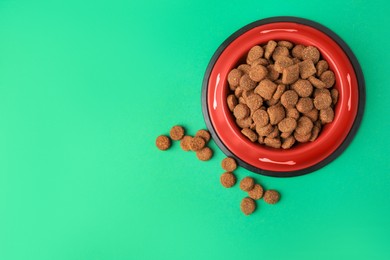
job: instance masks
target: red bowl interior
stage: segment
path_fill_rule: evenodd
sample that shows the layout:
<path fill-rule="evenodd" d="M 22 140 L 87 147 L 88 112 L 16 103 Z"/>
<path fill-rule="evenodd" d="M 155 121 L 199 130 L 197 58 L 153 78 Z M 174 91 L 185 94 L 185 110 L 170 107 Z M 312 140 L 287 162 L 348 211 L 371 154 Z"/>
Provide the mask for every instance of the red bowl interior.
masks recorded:
<path fill-rule="evenodd" d="M 324 33 L 310 26 L 292 22 L 275 22 L 256 27 L 245 32 L 239 36 L 228 45 L 217 59 L 209 77 L 207 93 L 207 104 L 211 122 L 217 135 L 230 152 L 249 165 L 262 170 L 280 172 L 288 172 L 302 170 L 320 162 L 329 156 L 341 145 L 351 129 L 358 111 L 358 82 L 352 64 L 342 49 L 334 40 Z M 227 82 L 227 74 L 241 62 L 252 46 L 268 42 L 270 40 L 287 40 L 297 44 L 312 45 L 318 48 L 322 56 L 328 63 L 330 68 L 335 74 L 336 80 L 335 87 L 339 92 L 339 99 L 335 109 L 335 117 L 333 122 L 324 126 L 317 140 L 295 146 L 287 150 L 270 148 L 250 141 L 242 135 L 232 115 L 227 106 L 226 100 L 229 90 Z"/>

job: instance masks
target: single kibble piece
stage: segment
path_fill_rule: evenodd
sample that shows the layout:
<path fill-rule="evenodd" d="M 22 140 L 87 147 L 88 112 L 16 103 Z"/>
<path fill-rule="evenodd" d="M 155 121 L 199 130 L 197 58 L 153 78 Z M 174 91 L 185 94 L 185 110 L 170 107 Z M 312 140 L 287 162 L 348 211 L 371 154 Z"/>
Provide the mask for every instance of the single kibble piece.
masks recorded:
<path fill-rule="evenodd" d="M 223 168 L 225 171 L 232 172 L 237 169 L 237 164 L 234 158 L 230 157 L 226 157 L 228 158 L 223 159 L 221 163 L 222 170 Z"/>
<path fill-rule="evenodd" d="M 286 117 L 290 117 L 296 119 L 294 120 L 299 120 L 297 119 L 301 116 L 300 115 L 299 111 L 295 108 L 288 108 L 290 109 L 286 109 Z"/>
<path fill-rule="evenodd" d="M 210 141 L 211 137 L 210 133 L 209 132 L 209 131 L 202 129 L 198 131 L 197 131 L 195 135 L 196 136 L 202 137 L 206 142 L 206 143 Z"/>
<path fill-rule="evenodd" d="M 329 70 L 328 70 L 324 72 L 323 72 L 320 77 L 320 80 L 325 83 L 325 87 L 327 88 L 331 88 L 334 85 L 335 81 L 335 76 L 333 72 Z"/>
<path fill-rule="evenodd" d="M 238 66 L 237 69 L 240 70 L 245 74 L 249 74 L 251 67 L 250 65 L 246 64 L 242 64 Z"/>
<path fill-rule="evenodd" d="M 256 126 L 261 127 L 266 126 L 269 122 L 269 118 L 268 113 L 264 110 L 259 109 L 255 111 L 252 116 L 253 120 L 256 125 Z"/>
<path fill-rule="evenodd" d="M 280 136 L 283 140 L 291 136 L 293 132 L 282 132 L 280 135 Z"/>
<path fill-rule="evenodd" d="M 235 94 L 236 98 L 238 98 L 242 96 L 243 90 L 241 87 L 237 87 L 234 91 L 234 96 Z"/>
<path fill-rule="evenodd" d="M 171 141 L 170 138 L 164 135 L 161 135 L 157 137 L 155 142 L 158 149 L 163 150 L 163 151 L 169 149 L 171 145 Z"/>
<path fill-rule="evenodd" d="M 203 161 L 207 161 L 211 159 L 213 155 L 213 154 L 212 150 L 208 147 L 205 147 L 201 149 L 197 151 L 196 150 L 196 155 L 199 160 Z"/>
<path fill-rule="evenodd" d="M 312 99 L 308 97 L 304 97 L 299 99 L 297 104 L 296 107 L 298 111 L 302 113 L 306 113 L 313 109 L 313 101 Z"/>
<path fill-rule="evenodd" d="M 280 132 L 277 126 L 273 127 L 273 129 L 271 133 L 266 136 L 269 138 L 275 138 L 279 136 Z"/>
<path fill-rule="evenodd" d="M 256 87 L 254 92 L 259 95 L 266 100 L 267 100 L 271 99 L 273 95 L 276 90 L 277 86 L 278 85 L 268 79 L 263 79 L 263 81 L 262 79 L 257 87 Z"/>
<path fill-rule="evenodd" d="M 322 124 L 331 123 L 333 121 L 334 117 L 334 112 L 332 108 L 330 107 L 323 109 L 320 110 L 320 119 L 322 123 Z"/>
<path fill-rule="evenodd" d="M 262 198 L 264 191 L 263 187 L 259 184 L 255 184 L 252 190 L 248 191 L 248 193 L 249 197 L 255 200 L 258 200 Z"/>
<path fill-rule="evenodd" d="M 266 59 L 270 59 L 270 58 L 274 51 L 277 46 L 277 43 L 274 41 L 272 40 L 268 42 L 265 48 L 265 51 L 264 56 Z"/>
<path fill-rule="evenodd" d="M 227 104 L 230 111 L 233 112 L 234 108 L 238 103 L 238 101 L 235 95 L 231 94 L 227 97 Z"/>
<path fill-rule="evenodd" d="M 230 188 L 234 186 L 236 182 L 236 178 L 234 174 L 231 172 L 224 172 L 220 177 L 220 181 L 223 187 L 224 186 L 226 188 Z"/>
<path fill-rule="evenodd" d="M 170 136 L 172 140 L 181 140 L 184 136 L 185 132 L 184 127 L 176 125 L 178 126 L 173 126 L 170 131 Z"/>
<path fill-rule="evenodd" d="M 296 126 L 295 132 L 299 134 L 300 135 L 305 135 L 311 132 L 311 131 L 313 127 L 313 123 L 308 117 L 304 116 L 303 116 L 301 117 L 300 117 L 297 123 L 297 128 Z"/>
<path fill-rule="evenodd" d="M 277 72 L 282 73 L 284 69 L 292 65 L 293 65 L 293 63 L 292 59 L 286 56 L 279 56 L 278 59 L 276 59 L 274 66 L 274 68 Z"/>
<path fill-rule="evenodd" d="M 320 132 L 320 127 L 319 127 L 315 125 L 312 130 L 310 139 L 308 140 L 312 142 L 316 140 Z"/>
<path fill-rule="evenodd" d="M 285 118 L 281 121 L 279 122 L 278 127 L 281 132 L 290 132 L 294 131 L 297 125 L 297 123 L 296 119 L 289 117 L 290 118 Z"/>
<path fill-rule="evenodd" d="M 320 52 L 319 51 L 316 47 L 312 46 L 308 46 L 303 50 L 302 55 L 302 59 L 305 60 L 311 60 L 315 65 L 319 60 L 320 56 Z"/>
<path fill-rule="evenodd" d="M 249 128 L 245 128 L 241 130 L 241 133 L 245 136 L 252 142 L 256 142 L 258 137 L 256 133 L 250 129 Z"/>
<path fill-rule="evenodd" d="M 292 137 L 291 134 L 289 137 L 285 138 L 281 146 L 283 149 L 287 149 L 291 148 L 294 144 L 295 143 L 295 139 L 293 135 Z"/>
<path fill-rule="evenodd" d="M 301 97 L 308 97 L 312 94 L 313 90 L 313 86 L 312 85 L 308 80 L 300 79 L 297 81 L 291 86 L 294 91 Z"/>
<path fill-rule="evenodd" d="M 270 123 L 271 125 L 275 125 L 279 123 L 284 117 L 285 119 L 285 111 L 282 105 L 276 105 L 269 107 L 267 110 L 268 116 L 269 114 Z"/>
<path fill-rule="evenodd" d="M 305 60 L 299 63 L 300 75 L 302 79 L 306 79 L 315 74 L 316 73 L 316 69 L 312 60 Z"/>
<path fill-rule="evenodd" d="M 240 82 L 239 84 L 241 88 L 242 86 L 243 90 L 250 90 L 255 88 L 256 86 L 256 82 L 252 80 L 249 76 L 250 75 L 245 74 L 240 78 Z"/>
<path fill-rule="evenodd" d="M 180 146 L 182 149 L 182 150 L 186 151 L 190 151 L 191 149 L 190 142 L 191 144 L 192 137 L 190 136 L 184 136 L 180 141 Z"/>
<path fill-rule="evenodd" d="M 198 151 L 205 147 L 206 143 L 206 142 L 202 137 L 196 136 L 194 137 L 193 137 L 190 143 L 190 147 L 192 151 Z"/>
<path fill-rule="evenodd" d="M 264 52 L 263 48 L 260 46 L 257 45 L 253 47 L 249 50 L 248 55 L 247 57 L 249 61 L 253 61 L 262 57 Z"/>
<path fill-rule="evenodd" d="M 250 112 L 249 107 L 244 104 L 238 104 L 234 109 L 233 111 L 234 115 L 237 119 L 241 119 L 245 118 L 249 116 Z"/>
<path fill-rule="evenodd" d="M 249 73 L 249 77 L 254 81 L 258 82 L 265 78 L 267 76 L 268 72 L 267 68 L 262 65 L 256 65 L 252 67 Z"/>
<path fill-rule="evenodd" d="M 267 67 L 268 72 L 267 77 L 269 80 L 274 81 L 278 79 L 279 77 L 279 72 L 276 71 L 273 64 L 269 65 Z"/>
<path fill-rule="evenodd" d="M 328 64 L 325 60 L 321 60 L 316 64 L 316 68 L 317 72 L 316 74 L 318 77 L 329 68 Z"/>
<path fill-rule="evenodd" d="M 258 58 L 260 59 L 257 59 L 253 61 L 248 61 L 248 60 L 247 58 L 247 63 L 251 65 L 252 66 L 258 65 L 262 65 L 265 66 L 269 64 L 268 60 L 263 58 Z"/>
<path fill-rule="evenodd" d="M 255 182 L 253 178 L 249 177 L 246 177 L 242 179 L 240 183 L 240 189 L 247 192 L 253 189 Z"/>
<path fill-rule="evenodd" d="M 273 60 L 275 61 L 281 57 L 286 56 L 290 55 L 289 54 L 289 50 L 285 47 L 277 46 L 274 51 L 272 55 Z"/>
<path fill-rule="evenodd" d="M 236 119 L 236 122 L 239 127 L 243 128 L 247 128 L 251 127 L 251 126 L 253 123 L 253 121 L 251 117 L 247 117 L 243 119 Z"/>
<path fill-rule="evenodd" d="M 272 138 L 266 137 L 264 140 L 265 145 L 269 146 L 270 147 L 275 148 L 277 149 L 281 147 L 281 142 L 279 138 Z"/>
<path fill-rule="evenodd" d="M 320 94 L 324 94 L 331 95 L 330 91 L 328 89 L 322 88 L 320 89 L 315 89 L 314 94 L 313 93 L 314 98 L 318 96 Z"/>
<path fill-rule="evenodd" d="M 331 103 L 332 105 L 332 100 L 331 95 L 323 93 L 320 94 L 319 94 L 314 98 L 314 102 L 313 102 L 316 109 L 320 110 L 323 109 L 330 107 Z"/>
<path fill-rule="evenodd" d="M 290 50 L 291 49 L 292 49 L 294 45 L 291 42 L 282 40 L 283 41 L 278 41 L 278 46 L 285 47 Z"/>
<path fill-rule="evenodd" d="M 277 87 L 277 88 L 272 98 L 273 99 L 275 100 L 279 100 L 281 96 L 284 92 L 286 89 L 286 85 L 282 84 L 279 84 Z"/>
<path fill-rule="evenodd" d="M 269 204 L 276 204 L 280 199 L 280 193 L 275 190 L 268 190 L 266 191 L 265 192 L 263 198 L 264 201 Z"/>
<path fill-rule="evenodd" d="M 251 198 L 245 197 L 241 202 L 240 206 L 241 210 L 245 215 L 249 215 L 253 213 L 255 210 L 256 209 L 256 205 L 255 201 Z"/>
<path fill-rule="evenodd" d="M 312 76 L 311 75 L 308 79 L 313 86 L 319 89 L 325 88 L 326 86 L 326 84 L 319 79 L 315 78 L 317 77 Z"/>
<path fill-rule="evenodd" d="M 303 114 L 312 120 L 312 122 L 314 122 L 318 120 L 318 110 L 315 108 L 313 108 L 313 109 L 306 113 Z"/>
<path fill-rule="evenodd" d="M 337 103 L 338 99 L 339 93 L 337 89 L 333 88 L 331 91 L 332 103 L 334 105 Z"/>
<path fill-rule="evenodd" d="M 310 132 L 306 134 L 302 134 L 304 135 L 297 133 L 295 130 L 294 133 L 294 137 L 296 140 L 297 141 L 301 143 L 304 143 L 309 141 L 311 137 L 311 132 Z"/>
<path fill-rule="evenodd" d="M 297 64 L 290 66 L 286 68 L 283 70 L 282 79 L 282 83 L 285 84 L 291 84 L 297 81 L 299 77 L 300 70 L 299 69 L 299 65 Z"/>
<path fill-rule="evenodd" d="M 303 51 L 305 48 L 305 46 L 301 45 L 295 45 L 297 46 L 293 47 L 292 52 L 292 56 L 301 60 L 302 60 L 302 55 Z"/>
<path fill-rule="evenodd" d="M 288 109 L 290 108 L 294 108 L 296 105 L 298 101 L 298 94 L 293 90 L 288 90 L 284 92 L 281 97 L 281 103 L 284 107 Z"/>
<path fill-rule="evenodd" d="M 240 79 L 242 77 L 243 73 L 241 70 L 237 69 L 234 69 L 230 71 L 228 75 L 228 82 L 231 87 L 235 87 L 239 85 Z"/>
<path fill-rule="evenodd" d="M 250 109 L 251 111 L 255 111 L 259 109 L 263 104 L 263 100 L 261 96 L 257 94 L 251 94 L 246 100 L 247 105 Z"/>

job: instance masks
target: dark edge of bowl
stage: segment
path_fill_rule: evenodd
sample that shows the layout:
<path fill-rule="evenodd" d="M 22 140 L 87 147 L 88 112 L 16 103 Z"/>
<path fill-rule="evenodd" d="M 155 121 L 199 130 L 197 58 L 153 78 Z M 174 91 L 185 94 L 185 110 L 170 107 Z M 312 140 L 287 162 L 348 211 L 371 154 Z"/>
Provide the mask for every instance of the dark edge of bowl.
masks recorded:
<path fill-rule="evenodd" d="M 239 165 L 255 173 L 273 177 L 295 177 L 313 172 L 325 166 L 337 158 L 347 147 L 351 142 L 356 134 L 362 121 L 365 105 L 366 94 L 365 89 L 365 82 L 361 67 L 357 59 L 347 44 L 335 33 L 326 27 L 316 22 L 303 18 L 288 16 L 281 16 L 279 17 L 274 17 L 258 20 L 243 27 L 230 36 L 221 44 L 212 57 L 207 67 L 202 84 L 201 100 L 202 104 L 202 111 L 206 125 L 219 148 L 228 156 L 235 158 Z M 329 156 L 317 164 L 301 170 L 286 172 L 269 171 L 260 169 L 249 164 L 236 157 L 222 142 L 217 135 L 211 122 L 207 105 L 207 93 L 209 76 L 216 62 L 220 55 L 229 44 L 240 35 L 253 28 L 262 25 L 276 22 L 293 22 L 313 27 L 323 32 L 333 39 L 344 51 L 348 57 L 353 67 L 356 74 L 358 86 L 358 107 L 357 114 L 351 129 L 341 145 Z"/>

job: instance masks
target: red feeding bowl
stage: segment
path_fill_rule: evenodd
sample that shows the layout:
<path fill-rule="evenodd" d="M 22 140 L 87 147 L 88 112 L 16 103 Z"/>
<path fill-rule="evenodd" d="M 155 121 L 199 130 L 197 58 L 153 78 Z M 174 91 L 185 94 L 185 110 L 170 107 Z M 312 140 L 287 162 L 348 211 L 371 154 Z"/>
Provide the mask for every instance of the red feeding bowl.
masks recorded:
<path fill-rule="evenodd" d="M 288 177 L 301 175 L 318 169 L 329 163 L 341 154 L 352 140 L 360 124 L 364 110 L 365 98 L 365 90 L 363 74 L 357 60 L 348 46 L 334 33 L 322 25 L 309 20 L 292 17 L 275 17 L 257 21 L 244 27 L 233 34 L 219 47 L 209 63 L 203 82 L 202 93 L 202 105 L 204 118 L 213 138 L 226 155 L 234 157 L 241 166 L 259 174 L 280 177 Z M 244 61 L 247 54 L 251 47 L 268 42 L 270 40 L 287 40 L 297 44 L 312 45 L 318 48 L 322 56 L 328 63 L 336 78 L 335 88 L 339 91 L 339 99 L 335 109 L 335 117 L 333 122 L 324 126 L 317 140 L 313 142 L 298 144 L 287 150 L 271 148 L 255 143 L 250 142 L 241 132 L 228 108 L 226 100 L 229 90 L 227 79 L 228 73 Z"/>

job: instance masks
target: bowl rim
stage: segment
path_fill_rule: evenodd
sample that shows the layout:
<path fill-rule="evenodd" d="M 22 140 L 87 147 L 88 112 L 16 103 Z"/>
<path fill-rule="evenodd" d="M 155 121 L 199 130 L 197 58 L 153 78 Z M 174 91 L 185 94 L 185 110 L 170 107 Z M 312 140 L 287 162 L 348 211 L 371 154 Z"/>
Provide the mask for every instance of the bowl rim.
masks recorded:
<path fill-rule="evenodd" d="M 221 150 L 228 156 L 234 157 L 237 161 L 239 165 L 251 171 L 264 175 L 276 177 L 290 177 L 297 176 L 309 173 L 319 169 L 328 164 L 339 156 L 346 148 L 349 145 L 356 134 L 362 120 L 365 104 L 365 83 L 362 71 L 357 59 L 347 44 L 335 33 L 326 27 L 314 21 L 302 18 L 289 16 L 277 16 L 279 17 L 274 17 L 258 20 L 247 25 L 236 31 L 223 42 L 216 51 L 208 64 L 202 85 L 202 93 L 201 98 L 203 115 L 207 126 L 214 140 Z M 301 24 L 311 27 L 325 34 L 332 39 L 342 50 L 346 55 L 350 62 L 354 71 L 357 80 L 358 96 L 357 112 L 349 132 L 340 145 L 327 157 L 321 161 L 313 165 L 306 168 L 292 171 L 276 171 L 260 169 L 252 165 L 247 163 L 239 158 L 229 150 L 219 137 L 216 132 L 210 118 L 207 102 L 207 95 L 210 76 L 215 64 L 226 47 L 241 35 L 250 30 L 261 25 L 281 22 L 289 22 Z"/>

